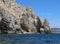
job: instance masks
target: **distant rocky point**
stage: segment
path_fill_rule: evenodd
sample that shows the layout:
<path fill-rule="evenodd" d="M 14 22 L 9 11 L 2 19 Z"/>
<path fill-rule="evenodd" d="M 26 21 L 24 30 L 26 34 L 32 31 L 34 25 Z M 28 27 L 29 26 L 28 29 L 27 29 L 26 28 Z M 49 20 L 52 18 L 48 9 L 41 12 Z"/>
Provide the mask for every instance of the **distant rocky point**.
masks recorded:
<path fill-rule="evenodd" d="M 54 33 L 60 33 L 60 28 L 51 28 L 51 32 Z"/>
<path fill-rule="evenodd" d="M 0 0 L 0 33 L 3 34 L 34 34 L 38 33 L 42 34 L 46 33 L 47 34 L 51 33 L 51 29 L 49 25 L 49 23 L 47 19 L 43 20 L 45 21 L 43 23 L 40 18 L 37 16 L 35 14 L 31 7 L 27 8 L 23 7 L 24 6 L 19 5 L 14 1 L 16 0 Z"/>

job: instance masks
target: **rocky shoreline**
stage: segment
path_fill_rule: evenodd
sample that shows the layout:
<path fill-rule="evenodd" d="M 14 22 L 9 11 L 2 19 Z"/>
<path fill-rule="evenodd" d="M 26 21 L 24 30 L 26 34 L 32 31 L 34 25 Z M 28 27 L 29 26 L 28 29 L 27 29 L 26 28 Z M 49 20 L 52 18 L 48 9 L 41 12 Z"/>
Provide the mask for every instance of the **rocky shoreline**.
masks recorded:
<path fill-rule="evenodd" d="M 50 34 L 51 33 L 51 29 L 49 25 L 49 23 L 47 19 L 44 20 L 44 22 L 42 22 L 40 17 L 36 16 L 32 8 L 30 7 L 26 8 L 20 5 L 18 5 L 15 1 L 17 0 L 0 0 L 0 33 L 3 34 L 11 34 L 9 33 L 14 34 L 33 34 L 37 33 L 42 34 Z"/>

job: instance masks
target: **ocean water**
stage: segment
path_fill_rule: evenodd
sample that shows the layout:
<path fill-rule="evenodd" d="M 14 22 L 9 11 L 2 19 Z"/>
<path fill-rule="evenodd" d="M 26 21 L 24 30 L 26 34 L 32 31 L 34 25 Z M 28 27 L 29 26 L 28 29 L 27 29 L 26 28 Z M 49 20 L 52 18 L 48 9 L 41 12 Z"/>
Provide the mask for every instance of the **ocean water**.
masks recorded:
<path fill-rule="evenodd" d="M 23 34 L 19 35 L 13 34 L 1 34 L 0 37 L 0 44 L 60 44 L 60 34 Z"/>

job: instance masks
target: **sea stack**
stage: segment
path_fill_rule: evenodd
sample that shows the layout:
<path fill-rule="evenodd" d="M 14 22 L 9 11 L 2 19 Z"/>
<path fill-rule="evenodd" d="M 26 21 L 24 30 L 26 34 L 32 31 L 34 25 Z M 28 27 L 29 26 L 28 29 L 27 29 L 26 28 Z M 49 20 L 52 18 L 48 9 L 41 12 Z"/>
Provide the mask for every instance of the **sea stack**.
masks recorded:
<path fill-rule="evenodd" d="M 51 29 L 49 25 L 49 23 L 47 19 L 45 19 L 43 23 L 43 28 L 44 26 L 45 33 L 51 33 L 50 29 Z"/>

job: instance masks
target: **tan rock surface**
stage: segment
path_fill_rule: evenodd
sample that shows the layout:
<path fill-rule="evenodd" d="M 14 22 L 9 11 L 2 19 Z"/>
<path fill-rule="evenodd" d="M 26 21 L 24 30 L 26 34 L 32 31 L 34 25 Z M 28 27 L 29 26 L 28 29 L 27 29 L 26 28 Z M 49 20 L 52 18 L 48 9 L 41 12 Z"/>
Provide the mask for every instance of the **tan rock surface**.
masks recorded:
<path fill-rule="evenodd" d="M 40 18 L 36 16 L 32 8 L 31 7 L 27 8 L 23 7 L 24 6 L 19 5 L 14 1 L 16 0 L 0 0 L 0 29 L 2 33 L 12 33 L 10 32 L 18 34 L 32 33 L 40 33 L 40 29 L 42 26 L 42 22 Z M 48 21 L 45 21 L 44 26 L 44 27 L 49 25 L 50 24 L 46 23 Z"/>

